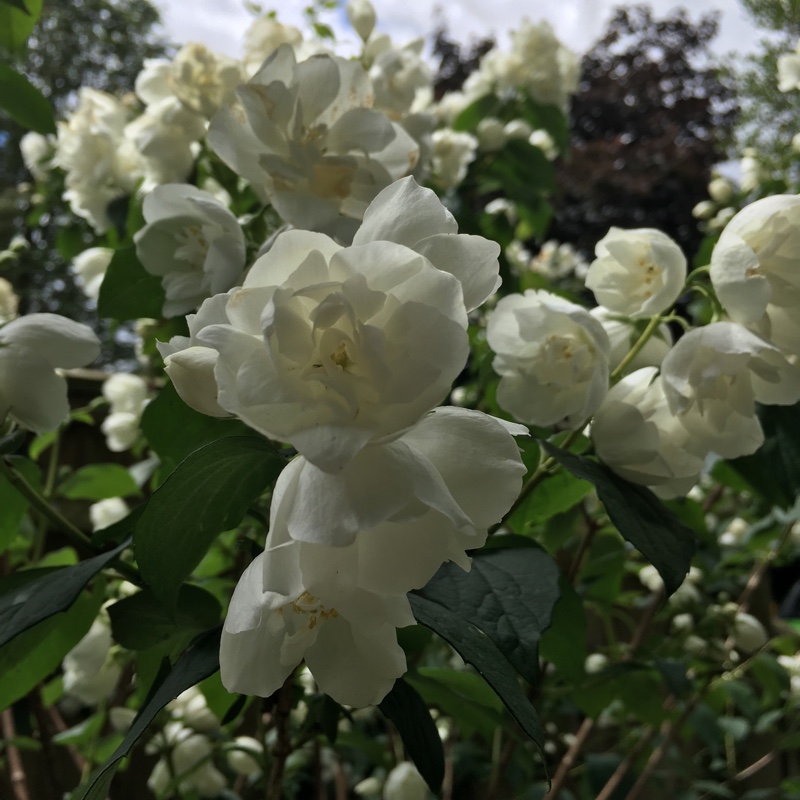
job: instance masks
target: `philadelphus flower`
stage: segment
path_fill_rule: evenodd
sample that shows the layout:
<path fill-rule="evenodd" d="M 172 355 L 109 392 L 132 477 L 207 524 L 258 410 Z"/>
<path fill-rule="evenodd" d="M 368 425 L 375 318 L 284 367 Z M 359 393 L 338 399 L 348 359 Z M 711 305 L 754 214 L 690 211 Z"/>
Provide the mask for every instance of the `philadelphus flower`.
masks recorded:
<path fill-rule="evenodd" d="M 4 278 L 0 278 L 0 324 L 7 323 L 17 317 L 17 313 L 19 298 L 14 292 L 12 284 Z"/>
<path fill-rule="evenodd" d="M 247 77 L 252 77 L 260 68 L 266 59 L 270 56 L 283 44 L 288 44 L 296 50 L 303 44 L 303 37 L 300 30 L 290 25 L 285 25 L 268 16 L 264 16 L 254 20 L 244 35 L 244 45 L 245 53 L 243 59 L 244 70 Z"/>
<path fill-rule="evenodd" d="M 800 42 L 799 40 L 794 52 L 784 53 L 779 56 L 777 61 L 778 81 L 778 89 L 782 92 L 788 92 L 800 88 Z"/>
<path fill-rule="evenodd" d="M 80 280 L 80 288 L 88 298 L 97 300 L 103 280 L 114 253 L 114 249 L 102 247 L 92 247 L 75 256 L 72 262 L 72 268 Z"/>
<path fill-rule="evenodd" d="M 447 127 L 434 132 L 432 137 L 433 149 L 433 156 L 432 169 L 434 180 L 439 187 L 443 189 L 453 188 L 461 183 L 466 176 L 469 164 L 475 159 L 478 147 L 478 141 L 473 135 L 466 132 L 457 132 Z"/>
<path fill-rule="evenodd" d="M 132 447 L 139 435 L 139 427 L 141 416 L 148 401 L 148 391 L 146 382 L 140 377 L 125 373 L 111 375 L 104 383 L 102 393 L 110 405 L 110 413 L 103 422 L 101 428 L 106 437 L 107 447 L 113 452 L 122 452 Z"/>
<path fill-rule="evenodd" d="M 134 237 L 138 259 L 149 273 L 161 276 L 166 295 L 163 312 L 165 316 L 176 316 L 196 309 L 208 297 L 226 291 L 241 282 L 245 265 L 246 253 L 244 236 L 235 216 L 209 193 L 186 184 L 171 184 L 156 188 L 144 198 L 143 213 L 146 224 Z"/>
<path fill-rule="evenodd" d="M 419 156 L 418 147 L 410 135 L 380 112 L 372 109 L 373 93 L 369 77 L 360 63 L 328 55 L 317 55 L 298 63 L 291 46 L 282 44 L 248 83 L 237 88 L 238 105 L 224 107 L 212 120 L 208 138 L 213 149 L 236 172 L 246 178 L 261 199 L 270 201 L 284 221 L 303 229 L 323 231 L 348 241 L 370 202 L 382 188 L 413 171 Z"/>
<path fill-rule="evenodd" d="M 650 487 L 661 498 L 682 496 L 696 483 L 703 468 L 707 451 L 697 444 L 695 438 L 669 409 L 661 380 L 654 366 L 640 369 L 625 377 L 609 390 L 595 414 L 591 425 L 591 435 L 598 457 L 615 472 L 627 480 Z"/>
<path fill-rule="evenodd" d="M 795 317 L 800 301 L 800 195 L 777 195 L 759 200 L 747 206 L 731 219 L 712 252 L 710 274 L 713 286 L 722 305 L 733 320 L 745 325 L 756 325 L 759 332 L 774 342 L 770 321 L 773 316 L 780 318 L 786 313 Z M 800 354 L 800 338 L 787 342 L 783 336 L 780 346 L 792 354 Z M 778 328 L 784 328 L 778 320 Z"/>
<path fill-rule="evenodd" d="M 479 237 L 458 235 L 455 221 L 432 193 L 408 179 L 386 189 L 370 206 L 352 247 L 344 248 L 322 234 L 294 230 L 279 235 L 271 249 L 254 263 L 241 288 L 209 299 L 189 321 L 191 337 L 177 337 L 160 348 L 168 372 L 184 401 L 202 413 L 234 414 L 264 435 L 293 444 L 310 462 L 328 471 L 338 471 L 369 441 L 396 433 L 413 424 L 446 395 L 467 358 L 466 311 L 479 305 L 498 285 L 497 245 Z"/>
<path fill-rule="evenodd" d="M 372 38 L 366 46 L 364 56 L 370 63 L 369 74 L 375 93 L 375 107 L 385 112 L 390 119 L 401 121 L 411 110 L 419 93 L 432 87 L 433 75 L 423 56 L 425 40 L 421 37 L 400 46 L 394 45 L 388 35 L 380 35 Z"/>
<path fill-rule="evenodd" d="M 149 788 L 159 798 L 166 796 L 172 783 L 173 774 L 180 792 L 196 791 L 201 797 L 216 798 L 227 785 L 226 777 L 213 765 L 210 759 L 213 753 L 213 748 L 209 739 L 201 734 L 193 734 L 184 729 L 178 733 L 178 740 L 168 757 L 162 757 L 156 764 L 147 782 Z"/>
<path fill-rule="evenodd" d="M 303 657 L 321 690 L 339 702 L 357 706 L 378 703 L 406 670 L 405 658 L 396 641 L 395 628 L 414 623 L 406 592 L 425 585 L 444 561 L 451 560 L 468 569 L 470 563 L 464 551 L 484 544 L 488 526 L 501 517 L 517 496 L 525 469 L 511 434 L 525 431 L 477 412 L 441 407 L 393 442 L 366 446 L 337 477 L 322 473 L 300 457 L 281 473 L 274 489 L 266 549 L 247 569 L 234 593 L 222 635 L 220 659 L 222 682 L 230 691 L 267 696 L 275 692 Z"/>
<path fill-rule="evenodd" d="M 91 505 L 89 509 L 89 514 L 93 532 L 94 531 L 102 530 L 122 520 L 129 514 L 130 510 L 124 499 L 120 497 L 111 497 L 97 502 Z"/>
<path fill-rule="evenodd" d="M 0 328 L 0 420 L 8 416 L 23 427 L 38 433 L 54 430 L 70 416 L 66 380 L 55 372 L 56 368 L 72 368 L 84 366 L 96 359 L 100 353 L 100 342 L 90 328 L 58 315 L 41 313 L 18 317 Z"/>
<path fill-rule="evenodd" d="M 231 769 L 239 775 L 250 776 L 260 775 L 263 771 L 263 759 L 264 747 L 262 743 L 250 736 L 237 736 L 232 745 L 226 752 L 226 758 Z"/>
<path fill-rule="evenodd" d="M 510 295 L 501 299 L 487 322 L 487 341 L 496 354 L 492 367 L 501 377 L 497 392 L 497 403 L 517 419 L 526 423 L 545 426 L 561 423 L 571 427 L 580 424 L 597 409 L 607 390 L 608 381 L 610 344 L 602 325 L 583 308 L 547 292 L 528 290 L 522 295 Z"/>
<path fill-rule="evenodd" d="M 64 691 L 88 705 L 96 705 L 111 695 L 121 675 L 121 666 L 114 659 L 111 653 L 113 641 L 109 624 L 106 618 L 97 618 L 93 623 L 89 631 L 80 641 L 63 659 L 64 678 Z"/>
<path fill-rule="evenodd" d="M 667 235 L 655 229 L 638 229 L 628 230 L 612 227 L 607 234 L 596 246 L 596 258 L 589 267 L 585 281 L 587 288 L 593 291 L 598 303 L 609 310 L 632 317 L 652 316 L 669 308 L 679 296 L 686 278 L 687 262 L 679 246 Z"/>
<path fill-rule="evenodd" d="M 383 790 L 383 800 L 426 800 L 430 795 L 426 782 L 414 765 L 406 761 L 394 767 L 387 777 Z"/>
<path fill-rule="evenodd" d="M 717 322 L 689 332 L 683 336 L 662 361 L 661 377 L 668 405 L 680 422 L 697 440 L 698 444 L 726 458 L 733 458 L 755 452 L 765 439 L 755 411 L 755 403 L 784 405 L 796 403 L 800 398 L 800 369 L 789 363 L 779 350 L 733 322 Z"/>
<path fill-rule="evenodd" d="M 732 634 L 731 633 L 737 647 L 746 653 L 752 653 L 764 646 L 769 639 L 769 635 L 759 620 L 750 614 L 743 612 L 737 612 L 735 616 Z"/>

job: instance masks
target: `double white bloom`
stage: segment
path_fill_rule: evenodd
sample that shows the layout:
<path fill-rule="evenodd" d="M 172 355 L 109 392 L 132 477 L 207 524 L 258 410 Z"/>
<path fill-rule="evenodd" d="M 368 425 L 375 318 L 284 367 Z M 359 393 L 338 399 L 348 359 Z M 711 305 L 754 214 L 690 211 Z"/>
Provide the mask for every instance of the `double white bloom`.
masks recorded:
<path fill-rule="evenodd" d="M 266 436 L 291 443 L 311 462 L 328 471 L 338 471 L 369 442 L 403 431 L 443 399 L 467 359 L 466 312 L 491 294 L 498 284 L 497 245 L 477 237 L 456 234 L 456 223 L 434 195 L 408 179 L 385 190 L 372 204 L 351 248 L 343 248 L 325 235 L 293 230 L 279 236 L 271 249 L 254 263 L 242 287 L 207 300 L 190 322 L 191 338 L 179 337 L 161 348 L 168 371 L 184 401 L 201 412 L 236 416 Z"/>
<path fill-rule="evenodd" d="M 208 136 L 211 146 L 233 170 L 247 179 L 261 199 L 269 200 L 284 221 L 301 228 L 322 231 L 349 242 L 367 206 L 381 189 L 412 171 L 420 155 L 416 142 L 396 123 L 390 121 L 382 112 L 372 109 L 373 91 L 368 75 L 360 63 L 328 55 L 317 55 L 298 63 L 291 45 L 282 44 L 248 83 L 237 88 L 238 104 L 222 108 L 212 121 Z"/>
<path fill-rule="evenodd" d="M 496 355 L 492 366 L 501 377 L 497 392 L 497 403 L 521 422 L 544 426 L 563 424 L 573 427 L 587 419 L 598 407 L 608 388 L 610 343 L 603 326 L 585 309 L 548 292 L 529 290 L 522 295 L 509 295 L 499 301 L 487 324 L 487 341 Z"/>
<path fill-rule="evenodd" d="M 469 569 L 465 550 L 483 546 L 488 526 L 499 519 L 517 496 L 525 469 L 510 433 L 526 433 L 524 427 L 508 425 L 478 412 L 441 407 L 393 442 L 367 446 L 337 476 L 322 472 L 300 457 L 283 471 L 274 489 L 267 549 L 248 568 L 233 595 L 223 634 L 220 662 L 223 682 L 230 690 L 267 696 L 275 692 L 303 657 L 321 689 L 339 702 L 360 706 L 379 702 L 406 668 L 404 655 L 396 640 L 396 629 L 415 622 L 405 593 L 426 584 L 444 560 L 452 560 Z"/>

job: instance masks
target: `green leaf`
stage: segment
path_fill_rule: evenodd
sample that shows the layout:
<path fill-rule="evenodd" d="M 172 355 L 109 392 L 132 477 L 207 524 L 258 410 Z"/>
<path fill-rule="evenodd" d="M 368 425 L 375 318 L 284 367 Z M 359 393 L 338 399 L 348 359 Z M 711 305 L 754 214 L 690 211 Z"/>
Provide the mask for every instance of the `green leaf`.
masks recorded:
<path fill-rule="evenodd" d="M 19 579 L 27 573 L 22 573 L 0 580 L 0 647 L 42 621 L 70 607 L 89 580 L 111 561 L 129 545 L 127 541 L 110 551 L 86 560 L 75 566 L 48 571 L 43 575 L 37 570 L 32 570 L 31 579 L 21 584 Z"/>
<path fill-rule="evenodd" d="M 537 547 L 495 549 L 476 553 L 469 573 L 450 563 L 444 564 L 430 582 L 418 594 L 463 617 L 489 637 L 518 672 L 532 684 L 538 679 L 538 644 L 541 633 L 550 625 L 553 608 L 559 596 L 559 570 L 552 558 Z"/>
<path fill-rule="evenodd" d="M 681 584 L 689 570 L 696 546 L 696 540 L 692 531 L 677 519 L 673 513 L 662 504 L 650 490 L 627 481 L 617 475 L 602 463 L 561 450 L 546 442 L 542 442 L 544 449 L 574 475 L 589 481 L 595 485 L 599 498 L 604 505 L 612 522 L 623 537 L 632 544 L 656 567 L 664 582 L 667 596 L 671 595 Z"/>
<path fill-rule="evenodd" d="M 401 677 L 395 683 L 393 688 L 378 706 L 383 714 L 394 724 L 400 735 L 406 750 L 421 775 L 434 793 L 439 793 L 444 777 L 444 755 L 442 743 L 437 729 L 426 704 L 417 692 Z"/>
<path fill-rule="evenodd" d="M 562 575 L 559 581 L 560 597 L 553 610 L 551 627 L 542 634 L 540 645 L 540 654 L 543 659 L 553 663 L 560 674 L 564 675 L 567 680 L 575 683 L 582 679 L 587 654 L 586 633 L 587 626 L 583 603 L 566 577 Z"/>
<path fill-rule="evenodd" d="M 455 131 L 473 131 L 484 118 L 496 115 L 499 111 L 502 105 L 501 101 L 495 94 L 487 94 L 473 102 L 460 112 L 454 121 L 452 126 Z"/>
<path fill-rule="evenodd" d="M 567 118 L 563 111 L 555 105 L 541 105 L 528 96 L 522 104 L 522 117 L 535 129 L 544 129 L 553 139 L 560 152 L 567 152 L 569 148 L 569 126 Z"/>
<path fill-rule="evenodd" d="M 409 673 L 405 678 L 420 694 L 428 706 L 435 707 L 453 718 L 461 734 L 468 738 L 477 732 L 487 741 L 491 741 L 496 728 L 503 723 L 502 703 L 483 678 L 475 673 L 436 667 L 422 667 L 415 673 Z"/>
<path fill-rule="evenodd" d="M 42 7 L 42 0 L 24 0 L 25 11 L 21 10 L 19 0 L 3 0 L 0 4 L 0 47 L 13 54 L 20 52 L 26 43 L 28 38 L 40 16 Z"/>
<path fill-rule="evenodd" d="M 103 600 L 104 588 L 101 581 L 92 594 L 84 593 L 79 596 L 68 610 L 51 617 L 28 629 L 0 648 L 0 709 L 8 707 L 27 694 L 57 668 L 65 656 L 87 633 L 99 610 Z"/>
<path fill-rule="evenodd" d="M 13 541 L 19 532 L 20 524 L 27 511 L 29 504 L 25 497 L 17 491 L 15 487 L 4 478 L 0 476 L 0 555 L 4 552 Z M 14 466 L 23 476 L 30 485 L 37 486 L 40 482 L 40 469 L 30 460 L 14 456 L 6 456 L 6 460 L 11 462 Z"/>
<path fill-rule="evenodd" d="M 555 516 L 568 510 L 576 505 L 594 489 L 591 483 L 577 478 L 564 469 L 547 477 L 525 500 L 510 518 L 511 529 L 523 534 L 530 534 L 532 529 Z"/>
<path fill-rule="evenodd" d="M 544 740 L 544 734 L 537 715 L 522 689 L 513 668 L 490 638 L 466 620 L 435 602 L 411 592 L 408 596 L 415 617 L 418 622 L 428 627 L 450 644 L 466 662 L 471 664 L 493 689 L 526 734 L 541 748 Z"/>
<path fill-rule="evenodd" d="M 8 66 L 0 63 L 0 109 L 6 111 L 10 117 L 25 128 L 44 135 L 57 133 L 52 106 L 39 90 L 33 86 L 26 77 Z M 0 21 L 4 10 L 0 5 Z"/>
<path fill-rule="evenodd" d="M 97 501 L 113 497 L 123 497 L 134 494 L 139 494 L 139 488 L 127 469 L 117 464 L 109 463 L 107 464 L 95 464 L 81 468 L 69 474 L 59 487 L 59 493 L 65 498 L 75 500 L 83 499 Z"/>
<path fill-rule="evenodd" d="M 27 16 L 31 16 L 31 12 L 30 12 L 25 4 L 24 0 L 0 0 L 0 6 L 5 5 L 10 6 L 19 10 Z"/>
<path fill-rule="evenodd" d="M 178 587 L 199 563 L 218 534 L 239 524 L 250 506 L 263 491 L 275 481 L 285 462 L 264 438 L 253 437 L 229 437 L 206 445 L 186 458 L 149 499 L 138 520 L 134 535 L 136 557 L 145 581 L 161 601 L 171 606 L 177 597 Z"/>
<path fill-rule="evenodd" d="M 124 321 L 142 318 L 161 318 L 165 297 L 160 278 L 148 273 L 137 259 L 134 246 L 130 246 L 116 251 L 113 256 L 100 289 L 98 301 L 98 316 Z"/>
<path fill-rule="evenodd" d="M 119 763 L 130 751 L 162 708 L 184 691 L 205 679 L 219 669 L 219 649 L 221 625 L 199 637 L 180 658 L 161 684 L 151 695 L 142 707 L 124 739 L 106 764 L 93 772 L 86 784 L 78 789 L 73 795 L 74 800 L 106 800 L 110 786 Z"/>
<path fill-rule="evenodd" d="M 156 398 L 146 406 L 141 421 L 141 427 L 150 446 L 158 455 L 164 468 L 163 474 L 169 474 L 180 461 L 205 444 L 230 436 L 246 436 L 252 431 L 239 420 L 215 418 L 198 412 L 188 406 L 179 396 L 173 384 L 169 383 L 163 387 Z"/>
<path fill-rule="evenodd" d="M 218 623 L 222 607 L 215 597 L 205 590 L 197 586 L 185 584 L 179 590 L 176 607 L 173 613 L 160 602 L 152 592 L 145 590 L 116 602 L 108 608 L 114 639 L 124 647 L 133 650 L 142 650 L 186 637 L 190 640 L 199 633 Z"/>
<path fill-rule="evenodd" d="M 757 452 L 749 456 L 731 460 L 730 465 L 743 477 L 771 504 L 787 508 L 794 504 L 800 484 L 800 437 L 796 423 L 800 407 L 800 403 L 793 406 L 758 406 L 758 415 L 765 437 L 764 443 Z"/>

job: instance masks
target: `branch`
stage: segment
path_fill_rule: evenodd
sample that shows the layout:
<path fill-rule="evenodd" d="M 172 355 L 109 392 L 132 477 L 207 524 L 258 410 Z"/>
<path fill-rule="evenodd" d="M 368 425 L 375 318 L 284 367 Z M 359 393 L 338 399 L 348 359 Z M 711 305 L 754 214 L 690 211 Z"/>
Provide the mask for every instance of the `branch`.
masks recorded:
<path fill-rule="evenodd" d="M 267 792 L 267 800 L 280 800 L 282 792 L 282 786 L 286 760 L 292 751 L 289 729 L 290 715 L 294 682 L 294 671 L 292 671 L 277 693 L 276 704 L 274 712 L 274 721 L 277 733 L 277 740 L 274 748 Z"/>
<path fill-rule="evenodd" d="M 28 790 L 27 779 L 24 769 L 19 749 L 12 741 L 16 736 L 12 707 L 9 707 L 2 711 L 0 718 L 2 725 L 2 732 L 9 765 L 10 777 L 14 800 L 31 800 Z"/>

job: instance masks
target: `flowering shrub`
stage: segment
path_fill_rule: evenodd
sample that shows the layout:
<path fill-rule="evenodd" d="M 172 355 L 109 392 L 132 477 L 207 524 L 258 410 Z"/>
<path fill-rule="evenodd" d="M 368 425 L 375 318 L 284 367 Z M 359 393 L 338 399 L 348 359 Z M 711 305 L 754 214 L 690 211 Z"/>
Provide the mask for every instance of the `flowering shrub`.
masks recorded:
<path fill-rule="evenodd" d="M 64 198 L 97 236 L 73 263 L 102 320 L 135 324 L 137 369 L 110 375 L 82 409 L 69 405 L 64 371 L 87 366 L 100 354 L 100 340 L 89 328 L 51 313 L 18 317 L 13 287 L 0 283 L 0 539 L 0 692 L 8 764 L 20 760 L 19 718 L 47 705 L 63 730 L 46 745 L 64 748 L 82 772 L 75 799 L 115 797 L 130 752 L 153 756 L 140 789 L 158 797 L 301 797 L 332 784 L 339 796 L 421 798 L 443 787 L 448 796 L 580 798 L 699 796 L 706 786 L 727 797 L 775 760 L 763 743 L 797 724 L 798 634 L 757 601 L 768 567 L 798 555 L 800 456 L 794 416 L 799 400 L 796 255 L 800 226 L 795 195 L 771 196 L 733 210 L 743 195 L 717 176 L 697 217 L 708 220 L 708 256 L 692 271 L 679 245 L 657 229 L 614 227 L 596 244 L 595 261 L 546 237 L 554 160 L 568 151 L 565 114 L 577 81 L 577 61 L 546 24 L 522 23 L 507 50 L 491 49 L 462 88 L 436 102 L 420 42 L 398 45 L 382 32 L 369 0 L 353 0 L 347 10 L 362 50 L 350 60 L 268 16 L 254 22 L 241 63 L 189 43 L 171 60 L 148 61 L 135 84 L 136 104 L 88 88 L 51 138 L 28 134 L 23 153 L 37 181 L 63 182 Z M 98 424 L 108 455 L 63 458 L 72 436 Z M 796 85 L 794 56 L 781 63 L 781 91 Z M 797 790 L 796 777 L 780 773 L 785 793 Z M 534 240 L 545 243 L 535 259 L 526 248 Z"/>

